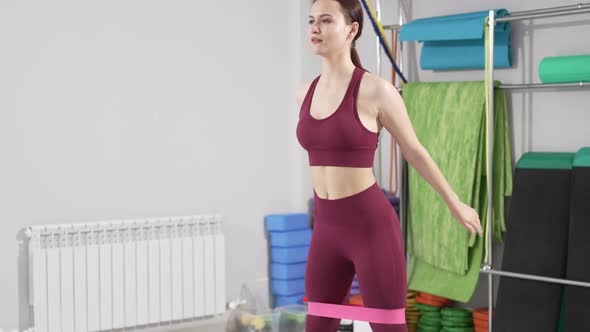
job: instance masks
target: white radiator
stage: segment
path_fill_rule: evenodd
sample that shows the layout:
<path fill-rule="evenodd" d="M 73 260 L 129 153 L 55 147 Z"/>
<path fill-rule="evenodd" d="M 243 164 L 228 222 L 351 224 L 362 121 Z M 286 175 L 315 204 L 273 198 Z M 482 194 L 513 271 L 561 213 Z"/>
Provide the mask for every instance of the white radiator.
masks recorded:
<path fill-rule="evenodd" d="M 226 309 L 225 290 L 225 252 L 220 213 L 194 216 L 171 217 L 142 220 L 129 220 L 57 225 L 32 226 L 26 231 L 29 241 L 29 285 L 30 303 L 33 307 L 33 317 L 35 332 L 101 331 L 190 320 L 224 313 Z"/>

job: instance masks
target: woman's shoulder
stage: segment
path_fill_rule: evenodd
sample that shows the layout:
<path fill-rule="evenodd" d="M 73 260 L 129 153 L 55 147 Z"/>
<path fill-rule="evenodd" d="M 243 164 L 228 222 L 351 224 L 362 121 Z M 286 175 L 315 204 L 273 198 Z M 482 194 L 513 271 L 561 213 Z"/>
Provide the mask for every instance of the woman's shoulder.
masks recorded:
<path fill-rule="evenodd" d="M 295 97 L 300 108 L 302 104 L 306 94 L 310 87 L 313 80 L 307 80 L 309 81 L 305 81 L 298 86 L 295 92 Z"/>
<path fill-rule="evenodd" d="M 388 92 L 393 86 L 390 82 L 375 74 L 365 71 L 361 79 L 359 87 L 359 96 L 373 98 L 383 96 L 383 94 Z"/>

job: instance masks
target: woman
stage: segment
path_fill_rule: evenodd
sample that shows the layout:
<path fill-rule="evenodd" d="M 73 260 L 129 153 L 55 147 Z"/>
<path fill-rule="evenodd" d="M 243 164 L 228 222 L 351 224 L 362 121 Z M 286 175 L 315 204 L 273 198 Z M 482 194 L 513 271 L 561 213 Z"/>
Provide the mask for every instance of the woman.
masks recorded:
<path fill-rule="evenodd" d="M 309 17 L 309 39 L 313 52 L 322 58 L 322 71 L 320 76 L 300 88 L 296 97 L 300 107 L 297 140 L 309 153 L 314 195 L 314 227 L 305 276 L 305 290 L 308 301 L 306 332 L 331 332 L 337 330 L 341 317 L 361 314 L 370 322 L 373 332 L 406 331 L 405 310 L 407 288 L 403 240 L 397 215 L 376 182 L 372 169 L 379 133 L 384 126 L 394 137 L 407 161 L 441 196 L 447 204 L 454 218 L 471 233 L 482 234 L 479 217 L 474 209 L 460 201 L 443 176 L 435 163 L 416 137 L 401 96 L 390 83 L 362 69 L 354 44 L 362 33 L 363 13 L 359 0 L 314 0 Z M 365 308 L 342 305 L 347 298 L 356 272 Z"/>

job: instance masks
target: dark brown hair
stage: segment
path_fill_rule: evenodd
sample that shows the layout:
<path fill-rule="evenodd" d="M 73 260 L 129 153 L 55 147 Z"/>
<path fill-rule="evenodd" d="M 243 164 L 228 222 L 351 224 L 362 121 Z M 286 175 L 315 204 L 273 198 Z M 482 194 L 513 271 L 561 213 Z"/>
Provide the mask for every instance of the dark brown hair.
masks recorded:
<path fill-rule="evenodd" d="M 339 2 L 347 24 L 352 24 L 353 22 L 357 22 L 359 26 L 358 31 L 352 42 L 351 49 L 351 57 L 353 64 L 357 67 L 362 68 L 361 62 L 358 54 L 355 48 L 355 43 L 357 39 L 361 36 L 363 25 L 363 9 L 361 4 L 359 0 L 333 0 Z M 312 3 L 314 3 L 318 0 L 313 0 Z"/>

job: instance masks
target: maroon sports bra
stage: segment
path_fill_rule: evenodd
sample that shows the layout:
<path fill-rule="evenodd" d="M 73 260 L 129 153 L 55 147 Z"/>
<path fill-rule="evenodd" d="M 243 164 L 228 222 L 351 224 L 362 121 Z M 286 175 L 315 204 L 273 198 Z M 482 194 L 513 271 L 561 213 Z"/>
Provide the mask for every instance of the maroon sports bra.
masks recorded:
<path fill-rule="evenodd" d="M 310 166 L 337 166 L 360 167 L 373 167 L 375 151 L 378 145 L 378 134 L 367 129 L 360 120 L 357 109 L 357 97 L 361 78 L 365 71 L 361 68 L 355 67 L 352 77 L 342 100 L 335 112 L 323 119 L 317 119 L 311 116 L 310 108 L 316 85 L 321 75 L 311 83 L 301 107 L 299 115 L 299 120 L 296 131 L 297 138 L 300 144 L 308 153 Z"/>

